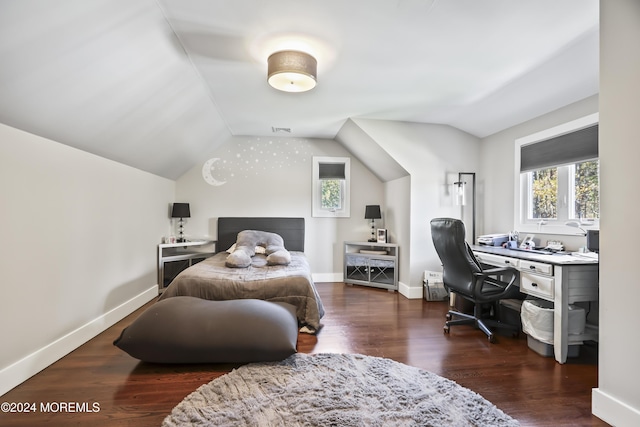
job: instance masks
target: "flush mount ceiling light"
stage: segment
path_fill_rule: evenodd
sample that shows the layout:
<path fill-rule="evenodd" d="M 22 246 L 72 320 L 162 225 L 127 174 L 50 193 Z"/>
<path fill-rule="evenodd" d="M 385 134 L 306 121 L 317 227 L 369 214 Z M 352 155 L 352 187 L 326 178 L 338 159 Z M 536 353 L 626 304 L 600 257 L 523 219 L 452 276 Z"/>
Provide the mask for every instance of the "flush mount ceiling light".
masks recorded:
<path fill-rule="evenodd" d="M 304 52 L 292 50 L 277 51 L 268 57 L 268 81 L 271 86 L 279 90 L 289 92 L 302 92 L 310 90 L 316 86 L 317 68 L 317 62 L 314 57 Z"/>

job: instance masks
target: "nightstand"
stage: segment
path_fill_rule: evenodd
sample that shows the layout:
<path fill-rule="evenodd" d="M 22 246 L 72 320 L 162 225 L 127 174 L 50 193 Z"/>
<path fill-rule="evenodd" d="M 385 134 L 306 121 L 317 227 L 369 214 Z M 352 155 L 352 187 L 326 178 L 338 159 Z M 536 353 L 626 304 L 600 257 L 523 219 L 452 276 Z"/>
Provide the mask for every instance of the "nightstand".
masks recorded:
<path fill-rule="evenodd" d="M 396 291 L 398 287 L 398 245 L 390 243 L 362 242 L 344 242 L 344 283 L 355 284 L 376 287 Z"/>
<path fill-rule="evenodd" d="M 186 242 L 159 244 L 157 249 L 158 259 L 158 266 L 157 268 L 159 293 L 162 293 L 169 284 L 175 275 L 186 268 L 215 254 L 215 247 L 216 241 L 212 240 L 195 240 Z M 188 261 L 177 268 L 172 276 L 166 278 L 165 271 L 165 263 Z"/>

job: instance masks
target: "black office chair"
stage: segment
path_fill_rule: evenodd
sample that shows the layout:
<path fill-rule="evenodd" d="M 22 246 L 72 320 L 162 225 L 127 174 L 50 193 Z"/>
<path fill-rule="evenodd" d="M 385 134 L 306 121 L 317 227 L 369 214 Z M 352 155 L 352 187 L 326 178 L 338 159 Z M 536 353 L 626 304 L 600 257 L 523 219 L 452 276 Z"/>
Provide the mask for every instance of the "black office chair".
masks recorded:
<path fill-rule="evenodd" d="M 519 326 L 507 324 L 494 319 L 483 317 L 485 311 L 497 313 L 497 303 L 502 299 L 522 297 L 516 282 L 519 271 L 511 267 L 505 267 L 486 269 L 477 261 L 471 249 L 465 240 L 465 227 L 463 222 L 457 219 L 447 218 L 436 218 L 431 221 L 431 232 L 434 245 L 443 266 L 443 280 L 445 287 L 455 294 L 472 302 L 474 306 L 473 315 L 452 310 L 448 312 L 443 332 L 448 333 L 451 325 L 473 324 L 482 330 L 488 337 L 489 341 L 493 343 L 495 339 L 493 333 L 489 327 L 511 329 L 516 336 L 519 332 Z M 457 316 L 461 318 L 453 320 L 453 316 Z"/>

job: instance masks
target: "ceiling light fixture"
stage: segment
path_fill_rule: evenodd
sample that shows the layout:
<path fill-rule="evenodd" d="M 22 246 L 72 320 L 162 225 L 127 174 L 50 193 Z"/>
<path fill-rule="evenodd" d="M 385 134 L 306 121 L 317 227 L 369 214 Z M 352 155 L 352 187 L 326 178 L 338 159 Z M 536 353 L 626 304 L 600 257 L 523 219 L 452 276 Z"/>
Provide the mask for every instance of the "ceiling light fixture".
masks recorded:
<path fill-rule="evenodd" d="M 276 89 L 288 92 L 302 92 L 310 90 L 316 86 L 317 70 L 317 62 L 314 57 L 304 52 L 292 50 L 277 51 L 268 57 L 268 83 Z"/>

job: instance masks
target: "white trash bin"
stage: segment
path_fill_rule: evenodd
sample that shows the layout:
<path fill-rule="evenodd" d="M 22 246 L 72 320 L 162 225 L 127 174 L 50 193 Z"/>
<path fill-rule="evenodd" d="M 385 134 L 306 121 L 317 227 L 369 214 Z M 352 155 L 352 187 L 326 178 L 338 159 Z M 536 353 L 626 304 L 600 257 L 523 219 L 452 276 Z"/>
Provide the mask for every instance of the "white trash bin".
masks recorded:
<path fill-rule="evenodd" d="M 554 306 L 552 302 L 541 300 L 525 300 L 522 305 L 521 313 L 522 329 L 528 336 L 528 346 L 539 354 L 546 357 L 553 356 L 554 330 Z M 578 335 L 584 333 L 586 322 L 586 313 L 584 309 L 573 305 L 569 305 L 569 324 L 568 328 L 569 338 L 571 342 L 571 335 Z M 568 357 L 577 357 L 579 352 L 579 345 L 569 345 Z"/>

